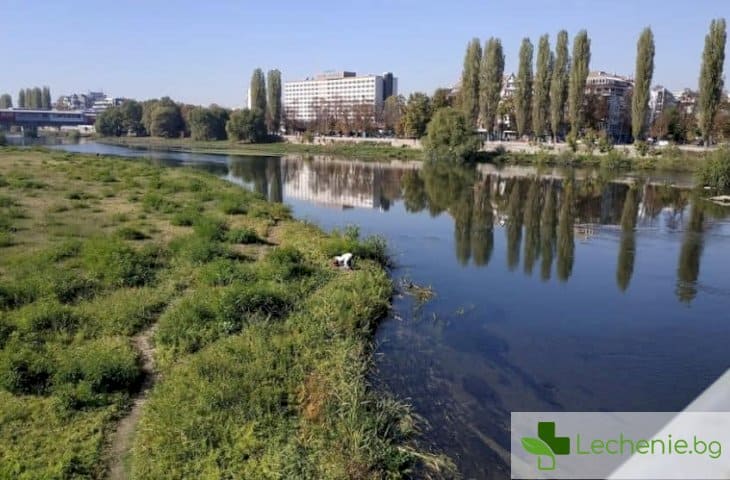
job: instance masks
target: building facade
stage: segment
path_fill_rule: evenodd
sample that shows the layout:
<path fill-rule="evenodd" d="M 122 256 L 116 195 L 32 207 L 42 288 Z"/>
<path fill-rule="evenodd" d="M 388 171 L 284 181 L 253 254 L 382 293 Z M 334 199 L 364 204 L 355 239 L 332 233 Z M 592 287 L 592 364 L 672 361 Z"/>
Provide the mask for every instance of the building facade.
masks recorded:
<path fill-rule="evenodd" d="M 649 125 L 653 125 L 662 113 L 665 110 L 677 104 L 675 97 L 669 90 L 662 86 L 659 85 L 652 88 L 650 93 L 649 108 Z"/>
<path fill-rule="evenodd" d="M 285 82 L 283 86 L 283 96 L 282 101 L 285 114 L 290 120 L 309 122 L 315 120 L 322 108 L 341 108 L 347 110 L 359 105 L 371 108 L 374 113 L 380 111 L 386 98 L 398 93 L 397 79 L 393 74 L 357 76 L 355 72 L 329 72 L 318 75 L 314 78 L 297 81 Z"/>
<path fill-rule="evenodd" d="M 630 116 L 630 97 L 634 84 L 633 80 L 627 77 L 602 71 L 589 72 L 586 84 L 586 94 L 605 98 L 606 105 L 606 114 L 602 120 L 600 128 L 606 132 L 613 140 L 623 142 L 628 141 L 627 134 L 626 121 Z"/>

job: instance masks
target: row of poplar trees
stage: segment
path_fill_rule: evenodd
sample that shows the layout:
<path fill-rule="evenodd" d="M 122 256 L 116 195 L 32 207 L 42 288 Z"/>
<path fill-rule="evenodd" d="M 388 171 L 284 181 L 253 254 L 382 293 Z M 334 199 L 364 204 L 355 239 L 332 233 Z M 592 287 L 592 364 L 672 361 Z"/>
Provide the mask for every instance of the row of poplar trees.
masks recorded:
<path fill-rule="evenodd" d="M 42 87 L 38 87 L 22 89 L 19 91 L 17 101 L 17 108 L 40 109 L 48 110 L 52 108 L 52 104 L 50 88 L 46 86 Z M 0 108 L 12 108 L 12 100 L 9 95 L 5 94 L 0 101 Z"/>
<path fill-rule="evenodd" d="M 585 92 L 591 56 L 591 42 L 585 29 L 579 32 L 573 42 L 572 56 L 569 55 L 568 34 L 565 30 L 558 32 L 555 52 L 551 50 L 549 35 L 544 35 L 539 39 L 535 71 L 533 72 L 534 47 L 529 38 L 524 38 L 520 47 L 514 106 L 516 128 L 519 137 L 530 134 L 538 138 L 550 136 L 556 141 L 569 128 L 570 135 L 577 139 L 583 125 Z M 505 59 L 500 38 L 490 38 L 482 49 L 479 39 L 475 38 L 468 44 L 465 57 L 459 98 L 461 109 L 474 126 L 482 125 L 489 133 L 496 134 L 499 123 L 499 107 L 503 85 Z M 722 101 L 726 29 L 725 19 L 712 20 L 705 42 L 700 78 L 699 123 L 705 142 L 710 143 L 714 120 Z M 647 27 L 640 36 L 637 46 L 635 81 L 631 106 L 633 138 L 637 141 L 644 140 L 647 130 L 648 106 L 654 69 L 655 46 L 653 32 Z"/>
<path fill-rule="evenodd" d="M 252 75 L 249 92 L 251 109 L 264 115 L 267 128 L 269 132 L 278 132 L 281 126 L 282 114 L 282 83 L 280 71 L 276 69 L 268 71 L 265 79 L 262 69 L 256 68 Z"/>

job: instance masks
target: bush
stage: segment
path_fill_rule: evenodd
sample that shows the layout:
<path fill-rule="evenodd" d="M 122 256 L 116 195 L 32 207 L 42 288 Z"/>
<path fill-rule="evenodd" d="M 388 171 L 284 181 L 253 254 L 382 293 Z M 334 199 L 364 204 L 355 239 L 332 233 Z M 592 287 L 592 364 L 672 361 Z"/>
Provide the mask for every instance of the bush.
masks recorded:
<path fill-rule="evenodd" d="M 197 222 L 200 217 L 200 212 L 196 209 L 191 207 L 187 207 L 180 211 L 175 213 L 171 219 L 172 225 L 179 226 L 193 226 Z"/>
<path fill-rule="evenodd" d="M 313 273 L 313 269 L 305 263 L 303 254 L 295 248 L 291 247 L 276 247 L 267 255 L 266 260 L 269 263 L 271 278 L 278 281 L 288 281 L 307 276 Z"/>
<path fill-rule="evenodd" d="M 85 320 L 84 318 L 69 307 L 60 304 L 56 301 L 52 300 L 43 300 L 25 307 L 18 312 L 18 323 L 19 329 L 23 334 L 23 338 L 33 338 L 53 336 L 60 334 L 67 335 L 73 335 Z"/>
<path fill-rule="evenodd" d="M 114 286 L 127 286 L 131 287 L 147 285 L 155 279 L 156 271 L 164 265 L 164 252 L 155 246 L 146 246 L 139 251 L 117 239 L 107 238 L 105 239 L 93 239 L 87 242 L 83 250 L 83 262 L 88 271 L 96 278 L 101 279 Z"/>
<path fill-rule="evenodd" d="M 214 289 L 203 288 L 185 297 L 166 310 L 160 318 L 155 335 L 155 343 L 177 353 L 192 353 L 211 343 L 224 335 L 224 329 L 217 317 L 217 307 L 218 295 Z"/>
<path fill-rule="evenodd" d="M 203 264 L 211 261 L 217 258 L 230 256 L 231 253 L 218 241 L 212 240 L 195 235 L 181 237 L 173 240 L 170 247 L 177 256 L 194 264 Z"/>
<path fill-rule="evenodd" d="M 227 196 L 219 201 L 219 205 L 223 213 L 230 215 L 240 215 L 245 214 L 247 210 L 245 202 L 242 198 L 235 196 Z"/>
<path fill-rule="evenodd" d="M 229 333 L 240 331 L 244 324 L 254 319 L 280 318 L 289 310 L 291 303 L 282 287 L 278 287 L 267 283 L 260 282 L 253 284 L 234 284 L 226 289 L 219 304 L 219 317 Z"/>
<path fill-rule="evenodd" d="M 730 192 L 730 148 L 723 148 L 714 151 L 708 155 L 705 161 L 701 163 L 696 173 L 697 180 L 700 185 L 707 186 L 716 191 L 722 193 Z"/>
<path fill-rule="evenodd" d="M 51 379 L 54 374 L 53 361 L 43 349 L 33 345 L 17 342 L 10 342 L 0 353 L 0 386 L 6 390 L 17 395 L 30 394 L 40 395 L 46 393 L 51 384 Z"/>
<path fill-rule="evenodd" d="M 254 229 L 248 228 L 242 228 L 229 231 L 226 238 L 228 242 L 239 244 L 249 244 L 258 243 L 260 240 L 257 234 Z"/>
<path fill-rule="evenodd" d="M 266 128 L 263 111 L 244 109 L 235 111 L 231 114 L 225 128 L 229 139 L 237 141 L 243 141 L 251 143 L 256 143 L 265 140 L 266 136 Z"/>
<path fill-rule="evenodd" d="M 126 226 L 120 228 L 116 231 L 116 235 L 120 238 L 126 240 L 138 241 L 148 239 L 150 238 L 150 236 L 133 227 Z"/>
<path fill-rule="evenodd" d="M 452 159 L 461 160 L 472 157 L 481 148 L 481 142 L 473 133 L 464 115 L 459 111 L 447 106 L 436 111 L 428 125 L 424 144 L 427 151 L 438 157 L 448 157 Z"/>
<path fill-rule="evenodd" d="M 201 279 L 207 286 L 225 286 L 236 282 L 245 283 L 254 281 L 257 277 L 256 271 L 250 264 L 243 264 L 238 261 L 225 258 L 219 258 L 209 263 L 200 269 Z"/>
<path fill-rule="evenodd" d="M 384 239 L 378 236 L 371 236 L 361 240 L 359 237 L 359 230 L 355 227 L 350 227 L 343 233 L 334 231 L 324 244 L 323 249 L 326 254 L 331 257 L 347 252 L 351 253 L 358 259 L 368 259 L 376 261 L 381 265 L 386 266 L 390 264 L 390 260 L 387 254 L 387 245 Z"/>
<path fill-rule="evenodd" d="M 637 153 L 641 156 L 643 157 L 647 155 L 650 151 L 651 148 L 650 145 L 643 141 L 637 141 L 635 144 L 635 148 Z"/>
<path fill-rule="evenodd" d="M 211 217 L 200 217 L 194 224 L 194 233 L 201 238 L 212 241 L 224 241 L 229 228 L 225 220 Z"/>
<path fill-rule="evenodd" d="M 120 391 L 131 391 L 138 386 L 142 378 L 142 373 L 136 353 L 127 340 L 119 337 L 101 338 L 68 350 L 61 354 L 57 371 L 54 376 L 54 385 L 85 382 L 93 393 L 110 393 Z"/>

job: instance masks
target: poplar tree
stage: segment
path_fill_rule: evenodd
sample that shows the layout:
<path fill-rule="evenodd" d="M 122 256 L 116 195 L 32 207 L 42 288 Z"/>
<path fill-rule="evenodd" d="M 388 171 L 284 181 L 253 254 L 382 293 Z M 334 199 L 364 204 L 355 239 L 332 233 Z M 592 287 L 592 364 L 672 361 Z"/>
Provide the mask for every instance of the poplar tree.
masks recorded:
<path fill-rule="evenodd" d="M 489 132 L 493 132 L 496 130 L 498 110 L 501 97 L 501 93 L 503 81 L 505 59 L 502 46 L 500 39 L 492 37 L 487 41 L 481 63 L 480 67 L 479 84 L 480 115 L 485 129 Z"/>
<path fill-rule="evenodd" d="M 42 90 L 42 96 L 41 107 L 48 110 L 52 108 L 52 103 L 50 89 L 48 86 L 44 86 Z"/>
<path fill-rule="evenodd" d="M 259 110 L 262 114 L 266 114 L 267 108 L 266 91 L 265 78 L 263 72 L 259 67 L 253 72 L 250 84 L 250 88 L 249 92 L 251 105 L 250 106 L 252 110 Z"/>
<path fill-rule="evenodd" d="M 273 132 L 278 132 L 280 127 L 281 121 L 282 102 L 281 99 L 282 91 L 281 74 L 278 69 L 268 71 L 267 76 L 267 84 L 268 101 L 267 99 L 268 113 L 267 117 L 269 124 L 269 130 Z"/>
<path fill-rule="evenodd" d="M 655 51 L 654 38 L 651 29 L 647 27 L 643 31 L 638 41 L 637 48 L 636 68 L 635 75 L 635 83 L 632 98 L 632 133 L 635 143 L 644 139 L 647 122 L 648 105 L 650 97 L 650 91 L 654 68 L 654 59 Z"/>
<path fill-rule="evenodd" d="M 550 89 L 550 116 L 551 130 L 555 143 L 564 123 L 564 118 L 565 106 L 567 98 L 570 66 L 570 61 L 568 47 L 568 35 L 567 31 L 563 30 L 558 33 L 557 39 L 555 59 L 553 67 Z"/>
<path fill-rule="evenodd" d="M 32 91 L 33 101 L 33 108 L 39 109 L 42 108 L 42 90 L 38 87 L 34 87 Z"/>
<path fill-rule="evenodd" d="M 553 65 L 553 57 L 550 47 L 549 36 L 546 34 L 541 37 L 539 43 L 536 64 L 536 71 L 533 90 L 532 117 L 532 126 L 534 134 L 538 137 L 542 137 L 548 129 L 548 123 L 550 104 L 550 88 L 551 76 Z"/>
<path fill-rule="evenodd" d="M 478 38 L 474 38 L 468 44 L 464 60 L 460 92 L 460 106 L 466 117 L 471 127 L 476 126 L 479 113 L 479 76 L 482 53 L 480 42 Z"/>
<path fill-rule="evenodd" d="M 534 48 L 528 37 L 524 38 L 519 53 L 519 66 L 516 80 L 515 103 L 515 114 L 518 136 L 521 137 L 527 132 L 530 116 L 533 76 L 532 61 Z"/>
<path fill-rule="evenodd" d="M 18 95 L 18 99 L 17 104 L 18 108 L 26 108 L 26 100 L 25 91 L 24 89 L 20 89 Z"/>
<path fill-rule="evenodd" d="M 570 76 L 568 102 L 569 118 L 571 125 L 571 136 L 577 137 L 582 126 L 582 113 L 585 94 L 586 81 L 588 76 L 591 53 L 590 52 L 590 40 L 586 31 L 582 30 L 575 37 L 573 48 L 573 57 Z"/>
<path fill-rule="evenodd" d="M 698 104 L 699 108 L 699 124 L 702 134 L 703 141 L 706 146 L 710 145 L 713 125 L 722 100 L 722 95 L 724 84 L 722 75 L 724 66 L 726 37 L 726 23 L 725 18 L 712 20 L 709 31 L 705 38 L 705 44 L 702 59 L 702 64 L 699 84 L 700 88 Z"/>
<path fill-rule="evenodd" d="M 33 93 L 31 88 L 26 88 L 25 91 L 25 98 L 26 108 L 35 108 L 34 103 L 34 98 Z"/>
<path fill-rule="evenodd" d="M 8 94 L 7 93 L 0 96 L 0 108 L 5 108 L 3 109 L 12 108 L 12 97 Z"/>

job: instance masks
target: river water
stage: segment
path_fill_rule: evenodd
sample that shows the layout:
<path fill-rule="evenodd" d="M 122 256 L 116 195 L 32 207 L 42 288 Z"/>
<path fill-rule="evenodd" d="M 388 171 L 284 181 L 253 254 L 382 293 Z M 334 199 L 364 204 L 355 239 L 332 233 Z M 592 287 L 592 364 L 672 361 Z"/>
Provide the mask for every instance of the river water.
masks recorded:
<path fill-rule="evenodd" d="M 521 168 L 463 167 L 450 165 L 388 164 L 301 157 L 268 158 L 149 152 L 89 143 L 57 147 L 67 150 L 128 156 L 150 156 L 167 165 L 192 165 L 206 169 L 276 201 L 291 205 L 295 215 L 329 229 L 357 224 L 363 233 L 385 236 L 396 264 L 393 277 L 433 288 L 436 296 L 423 304 L 409 295 L 396 296 L 392 315 L 382 323 L 377 334 L 375 385 L 409 402 L 423 419 L 424 445 L 451 455 L 466 478 L 509 478 L 509 415 L 511 411 L 680 411 L 728 368 L 730 333 L 730 211 L 694 196 L 688 176 L 628 176 L 613 178 L 604 172 Z"/>

